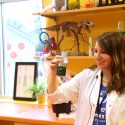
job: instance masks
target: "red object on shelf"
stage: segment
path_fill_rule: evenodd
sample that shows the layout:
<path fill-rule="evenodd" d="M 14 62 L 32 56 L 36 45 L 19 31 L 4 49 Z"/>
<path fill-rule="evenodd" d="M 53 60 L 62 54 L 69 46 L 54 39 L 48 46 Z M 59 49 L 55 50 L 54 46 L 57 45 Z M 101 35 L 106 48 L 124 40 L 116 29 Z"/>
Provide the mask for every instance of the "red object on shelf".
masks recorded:
<path fill-rule="evenodd" d="M 85 6 L 86 8 L 90 8 L 94 7 L 94 3 L 90 0 L 86 2 Z"/>
<path fill-rule="evenodd" d="M 45 54 L 49 52 L 49 45 L 47 43 L 44 47 L 44 52 Z"/>
<path fill-rule="evenodd" d="M 51 35 L 51 40 L 53 41 L 52 50 L 56 50 L 57 49 L 57 45 L 56 44 L 54 35 Z"/>
<path fill-rule="evenodd" d="M 44 53 L 49 53 L 51 50 L 51 52 L 56 51 L 57 47 L 55 40 L 55 39 L 54 35 L 50 35 L 49 34 L 50 38 L 47 44 L 45 44 L 44 49 Z"/>

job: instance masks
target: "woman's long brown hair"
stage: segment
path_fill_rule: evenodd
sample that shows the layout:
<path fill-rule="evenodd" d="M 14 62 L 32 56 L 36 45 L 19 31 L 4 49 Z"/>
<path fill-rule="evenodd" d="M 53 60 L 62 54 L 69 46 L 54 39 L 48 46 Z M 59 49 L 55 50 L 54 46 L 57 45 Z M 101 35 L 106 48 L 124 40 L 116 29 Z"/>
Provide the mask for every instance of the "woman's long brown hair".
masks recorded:
<path fill-rule="evenodd" d="M 108 86 L 107 94 L 108 93 L 109 93 L 114 90 L 119 94 L 121 94 L 125 92 L 125 41 L 121 35 L 115 32 L 107 32 L 103 34 L 97 38 L 97 41 L 100 47 L 105 50 L 105 53 L 106 51 L 108 55 L 109 54 L 112 58 L 112 65 L 111 69 L 112 77 L 112 81 Z"/>

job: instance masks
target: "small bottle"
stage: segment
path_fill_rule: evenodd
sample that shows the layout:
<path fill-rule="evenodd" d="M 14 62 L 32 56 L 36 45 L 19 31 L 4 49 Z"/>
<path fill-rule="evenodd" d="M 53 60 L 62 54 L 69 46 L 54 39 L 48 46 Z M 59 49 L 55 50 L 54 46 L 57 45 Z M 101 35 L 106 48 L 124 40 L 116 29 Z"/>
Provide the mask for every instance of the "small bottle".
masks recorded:
<path fill-rule="evenodd" d="M 68 52 L 62 52 L 61 55 L 63 59 L 59 64 L 58 68 L 57 69 L 57 75 L 60 76 L 65 76 L 66 74 L 66 69 L 68 61 Z"/>
<path fill-rule="evenodd" d="M 93 37 L 89 36 L 89 41 L 88 39 L 89 46 L 88 55 L 91 56 L 93 55 L 92 48 L 92 38 Z"/>
<path fill-rule="evenodd" d="M 124 35 L 125 31 L 125 25 L 124 21 L 120 20 L 121 21 L 118 21 L 117 27 L 117 31 L 120 35 Z"/>

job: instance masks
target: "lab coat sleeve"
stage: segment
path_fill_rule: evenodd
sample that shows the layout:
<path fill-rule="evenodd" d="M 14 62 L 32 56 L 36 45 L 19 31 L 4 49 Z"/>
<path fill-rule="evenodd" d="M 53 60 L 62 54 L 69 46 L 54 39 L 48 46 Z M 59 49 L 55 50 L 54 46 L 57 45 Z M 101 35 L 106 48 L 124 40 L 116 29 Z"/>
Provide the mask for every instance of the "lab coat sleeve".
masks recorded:
<path fill-rule="evenodd" d="M 69 81 L 65 83 L 64 83 L 60 86 L 58 88 L 54 93 L 50 94 L 47 95 L 48 99 L 50 103 L 55 104 L 60 103 L 67 102 L 73 99 L 73 98 L 77 98 L 80 85 L 81 80 L 80 80 L 83 75 L 83 72 L 82 72 L 78 74 Z"/>

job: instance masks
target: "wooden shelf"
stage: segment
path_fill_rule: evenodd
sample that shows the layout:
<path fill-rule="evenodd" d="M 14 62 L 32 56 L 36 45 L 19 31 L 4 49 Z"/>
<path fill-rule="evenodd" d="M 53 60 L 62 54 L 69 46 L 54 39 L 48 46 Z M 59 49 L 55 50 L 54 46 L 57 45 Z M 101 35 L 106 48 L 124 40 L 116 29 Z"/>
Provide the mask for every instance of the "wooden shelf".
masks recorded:
<path fill-rule="evenodd" d="M 91 36 L 95 39 L 97 35 L 98 35 L 102 32 L 108 31 L 112 31 L 115 30 L 117 24 L 119 20 L 121 20 L 125 21 L 124 18 L 125 8 L 125 4 L 118 4 L 120 5 L 115 5 L 99 7 L 87 8 L 80 9 L 68 10 L 63 11 L 49 12 L 44 12 L 34 13 L 34 15 L 37 15 L 49 18 L 50 19 L 54 19 L 51 21 L 52 20 L 47 20 L 47 26 L 59 25 L 60 24 L 67 21 L 72 22 L 79 22 L 84 19 L 91 20 L 93 23 L 94 21 L 94 26 L 92 30 Z M 60 36 L 59 32 L 56 29 L 56 39 L 57 43 L 58 43 Z M 87 51 L 88 47 L 86 44 L 84 48 L 85 50 L 83 51 Z M 61 47 L 64 49 L 64 43 Z M 96 41 L 92 40 L 94 41 L 93 43 Z M 81 49 L 82 51 L 84 50 L 82 49 Z M 52 21 L 54 20 L 55 22 Z M 66 41 L 68 40 L 67 38 Z M 64 41 L 65 43 L 65 40 Z"/>
<path fill-rule="evenodd" d="M 87 8 L 81 9 L 71 10 L 61 11 L 53 12 L 39 13 L 34 13 L 34 15 L 38 15 L 50 18 L 55 19 L 60 16 L 64 16 L 73 15 L 73 16 L 83 14 L 81 15 L 86 14 L 94 13 L 92 14 L 97 13 L 111 12 L 120 11 L 125 11 L 125 4 L 120 4 L 122 5 L 115 5 L 109 6 L 99 7 Z"/>

